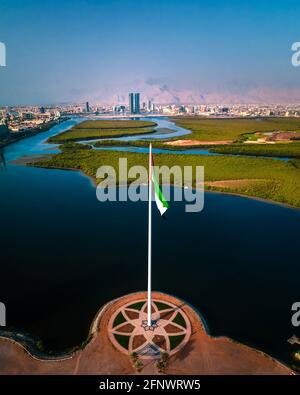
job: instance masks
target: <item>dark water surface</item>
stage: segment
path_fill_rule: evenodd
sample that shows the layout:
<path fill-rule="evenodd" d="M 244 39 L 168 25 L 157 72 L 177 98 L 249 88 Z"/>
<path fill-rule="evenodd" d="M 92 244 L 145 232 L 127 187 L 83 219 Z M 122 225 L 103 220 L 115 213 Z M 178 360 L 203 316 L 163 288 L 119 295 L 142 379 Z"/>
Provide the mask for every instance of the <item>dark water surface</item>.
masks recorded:
<path fill-rule="evenodd" d="M 0 266 L 0 301 L 6 304 L 8 329 L 29 332 L 42 339 L 47 349 L 62 350 L 79 344 L 86 338 L 91 322 L 99 308 L 109 300 L 127 293 L 146 289 L 147 277 L 147 202 L 99 203 L 94 189 L 89 179 L 77 172 L 24 167 L 9 164 L 0 171 Z M 259 348 L 287 362 L 291 349 L 286 340 L 294 334 L 300 337 L 300 330 L 291 326 L 291 304 L 299 300 L 300 267 L 299 262 L 299 233 L 300 211 L 241 197 L 210 193 L 205 193 L 205 209 L 199 213 L 185 213 L 183 203 L 173 202 L 167 214 L 167 221 L 162 221 L 158 213 L 153 210 L 153 289 L 173 294 L 189 302 L 203 314 L 213 335 L 226 335 Z M 10 155 L 18 149 L 14 146 L 6 151 Z"/>

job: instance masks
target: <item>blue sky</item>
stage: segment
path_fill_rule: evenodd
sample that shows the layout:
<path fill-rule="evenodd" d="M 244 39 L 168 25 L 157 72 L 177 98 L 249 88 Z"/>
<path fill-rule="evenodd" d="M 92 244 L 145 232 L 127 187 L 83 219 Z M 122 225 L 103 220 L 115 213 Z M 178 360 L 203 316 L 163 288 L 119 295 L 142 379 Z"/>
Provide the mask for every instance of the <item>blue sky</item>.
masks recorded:
<path fill-rule="evenodd" d="M 176 89 L 193 89 L 219 91 L 234 90 L 242 93 L 252 87 L 269 87 L 275 90 L 300 88 L 300 69 L 291 66 L 291 44 L 300 40 L 300 2 L 296 0 L 249 1 L 155 0 L 150 1 L 116 0 L 56 0 L 48 1 L 26 0 L 0 0 L 0 40 L 7 46 L 7 67 L 0 67 L 0 105 L 13 104 L 62 102 L 84 98 L 103 88 L 117 92 L 120 85 L 130 86 L 133 80 L 154 80 Z"/>

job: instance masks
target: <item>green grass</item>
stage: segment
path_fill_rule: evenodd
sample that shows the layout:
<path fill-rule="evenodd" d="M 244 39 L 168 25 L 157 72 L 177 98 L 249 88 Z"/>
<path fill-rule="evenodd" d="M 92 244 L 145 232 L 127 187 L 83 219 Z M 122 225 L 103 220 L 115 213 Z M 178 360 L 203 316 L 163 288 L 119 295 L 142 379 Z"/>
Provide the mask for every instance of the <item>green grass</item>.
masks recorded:
<path fill-rule="evenodd" d="M 185 328 L 186 328 L 186 323 L 182 315 L 178 312 L 174 319 L 173 318 L 173 322 Z"/>
<path fill-rule="evenodd" d="M 192 131 L 192 134 L 182 136 L 180 139 L 190 139 L 204 141 L 231 140 L 234 141 L 243 139 L 242 135 L 249 133 L 262 132 L 270 132 L 278 130 L 285 131 L 300 131 L 300 118 L 270 118 L 248 119 L 235 118 L 233 119 L 214 119 L 216 118 L 207 119 L 196 117 L 183 117 L 181 118 L 176 118 L 172 119 L 176 124 Z"/>
<path fill-rule="evenodd" d="M 131 120 L 93 120 L 89 121 L 85 121 L 81 123 L 74 126 L 73 129 L 125 129 L 136 128 L 155 127 L 157 124 L 154 122 L 149 121 Z"/>
<path fill-rule="evenodd" d="M 270 200 L 283 203 L 289 204 L 293 206 L 300 207 L 300 160 L 296 159 L 286 162 L 271 159 L 233 156 L 215 156 L 193 155 L 167 154 L 157 154 L 155 157 L 155 163 L 159 166 L 166 165 L 170 167 L 178 164 L 181 168 L 185 165 L 195 166 L 200 165 L 205 167 L 205 181 L 232 180 L 260 180 L 260 182 L 252 184 L 223 189 L 218 187 L 206 186 L 210 190 L 217 190 L 241 194 Z M 148 163 L 148 154 L 111 151 L 84 150 L 80 149 L 75 151 L 63 150 L 62 153 L 54 155 L 50 160 L 34 163 L 34 166 L 53 168 L 72 169 L 77 169 L 94 178 L 98 168 L 102 165 L 109 165 L 113 166 L 118 174 L 119 157 L 126 157 L 128 160 L 128 168 L 135 165 L 144 165 L 147 169 Z M 193 186 L 196 180 L 193 179 Z M 147 180 L 142 180 L 142 182 L 147 182 Z"/>
<path fill-rule="evenodd" d="M 113 327 L 115 327 L 125 322 L 126 322 L 126 320 L 121 312 L 119 312 L 115 318 L 113 323 Z"/>
<path fill-rule="evenodd" d="M 93 145 L 100 148 L 103 147 L 129 147 L 127 146 L 136 147 L 149 147 L 150 140 L 149 142 L 147 138 L 147 141 L 143 140 L 128 141 L 122 140 L 103 140 L 95 142 Z M 167 146 L 157 140 L 152 140 L 151 138 L 152 146 L 156 148 L 160 148 L 162 147 L 167 148 Z"/>
<path fill-rule="evenodd" d="M 122 137 L 133 135 L 136 135 L 152 133 L 155 131 L 152 129 L 140 128 L 131 128 L 129 129 L 72 129 L 52 137 L 48 141 L 52 143 L 58 143 L 71 142 L 85 140 L 89 140 L 105 138 Z"/>
<path fill-rule="evenodd" d="M 141 301 L 143 302 L 138 302 L 128 306 L 127 307 L 135 310 L 140 311 L 143 306 L 145 302 Z"/>
<path fill-rule="evenodd" d="M 169 336 L 170 345 L 170 349 L 172 350 L 176 348 L 176 347 L 180 345 L 180 344 L 183 340 L 185 336 L 186 335 L 177 335 L 173 336 Z"/>
<path fill-rule="evenodd" d="M 153 127 L 157 125 L 153 122 L 144 121 L 102 120 L 98 120 L 94 121 L 85 121 L 64 132 L 54 136 L 50 137 L 48 141 L 52 143 L 60 143 L 101 138 L 121 137 L 140 134 L 150 133 L 154 132 Z"/>
<path fill-rule="evenodd" d="M 171 308 L 171 306 L 162 302 L 154 302 L 157 307 L 159 311 L 169 309 Z"/>
<path fill-rule="evenodd" d="M 300 142 L 268 144 L 241 144 L 235 143 L 235 144 L 190 146 L 192 145 L 184 146 L 176 146 L 168 145 L 159 140 L 151 140 L 153 148 L 177 151 L 182 151 L 199 148 L 206 149 L 211 152 L 225 154 L 232 154 L 254 156 L 284 157 L 295 158 L 300 158 Z M 112 140 L 104 140 L 93 144 L 97 147 L 124 147 L 128 146 L 135 147 L 149 147 L 149 141 L 141 140 L 132 141 Z"/>
<path fill-rule="evenodd" d="M 194 149 L 198 147 L 205 148 L 210 148 L 213 146 L 209 145 L 201 144 L 201 146 L 188 145 L 186 146 L 179 146 L 169 145 L 165 143 L 175 139 L 168 139 L 164 141 L 163 140 L 149 139 L 146 140 L 125 141 L 123 140 L 104 140 L 98 141 L 92 145 L 96 147 L 116 147 L 114 146 L 123 147 L 129 146 L 134 147 L 149 147 L 150 140 L 151 141 L 153 148 L 157 148 L 162 149 L 176 151 L 183 151 L 189 149 Z"/>
<path fill-rule="evenodd" d="M 153 148 L 175 151 L 183 151 L 191 149 L 206 149 L 211 152 L 215 153 L 253 156 L 279 157 L 300 158 L 300 143 L 296 142 L 290 143 L 262 144 L 232 144 L 222 145 L 180 146 L 175 146 L 167 145 L 163 142 L 159 140 L 151 140 Z M 103 140 L 105 141 L 100 141 L 94 144 L 95 147 L 143 147 L 149 147 L 149 141 L 141 140 L 132 141 L 112 140 Z"/>
<path fill-rule="evenodd" d="M 128 350 L 129 342 L 129 336 L 120 335 L 118 334 L 114 334 L 115 337 L 117 341 L 121 346 L 127 350 Z"/>
<path fill-rule="evenodd" d="M 215 146 L 209 150 L 212 152 L 228 154 L 236 154 L 247 155 L 262 156 L 285 157 L 296 158 L 300 158 L 300 143 L 295 142 L 291 143 L 261 144 L 256 145 L 254 144 L 236 144 L 219 146 Z"/>
<path fill-rule="evenodd" d="M 66 142 L 60 146 L 60 149 L 66 151 L 70 152 L 74 152 L 78 150 L 88 150 L 93 148 L 89 145 L 73 142 Z"/>

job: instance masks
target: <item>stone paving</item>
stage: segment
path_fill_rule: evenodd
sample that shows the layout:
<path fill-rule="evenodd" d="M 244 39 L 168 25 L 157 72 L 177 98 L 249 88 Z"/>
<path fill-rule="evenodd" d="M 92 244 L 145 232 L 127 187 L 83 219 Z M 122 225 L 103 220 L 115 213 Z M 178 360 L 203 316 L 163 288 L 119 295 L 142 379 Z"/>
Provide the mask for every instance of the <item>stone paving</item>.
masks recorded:
<path fill-rule="evenodd" d="M 132 344 L 131 348 L 142 354 L 143 347 L 150 345 L 146 349 L 156 350 L 155 356 L 163 350 L 168 351 L 168 340 L 171 355 L 166 373 L 172 375 L 218 374 L 259 375 L 282 375 L 295 374 L 291 369 L 275 359 L 260 351 L 239 343 L 223 336 L 215 338 L 208 333 L 200 316 L 190 305 L 175 297 L 167 294 L 153 291 L 153 320 L 157 319 L 157 327 L 150 333 L 140 326 L 136 330 L 142 337 L 129 341 L 138 324 L 132 321 L 140 319 L 141 325 L 146 316 L 145 305 L 148 292 L 143 291 L 125 295 L 108 303 L 99 310 L 91 326 L 90 335 L 91 339 L 83 348 L 66 355 L 54 359 L 45 354 L 45 359 L 40 358 L 41 351 L 36 355 L 27 351 L 23 346 L 12 339 L 0 338 L 0 374 L 90 374 L 99 375 L 158 374 L 156 357 L 150 356 L 142 361 L 143 365 L 141 372 L 137 371 L 129 355 L 129 345 Z M 181 343 L 171 341 L 172 337 L 176 332 L 187 330 L 186 335 L 182 334 Z M 113 336 L 123 336 L 127 336 L 127 343 L 111 340 Z M 158 333 L 158 328 L 164 328 L 165 334 L 162 339 L 156 337 Z M 126 317 L 116 319 L 120 310 L 125 310 Z M 175 311 L 180 312 L 181 318 L 173 318 Z M 142 303 L 137 310 L 137 301 Z M 166 309 L 162 310 L 163 305 L 167 305 Z"/>
<path fill-rule="evenodd" d="M 158 358 L 162 352 L 166 352 L 170 355 L 175 354 L 187 344 L 191 335 L 191 325 L 188 318 L 181 308 L 169 302 L 164 302 L 154 299 L 152 302 L 152 324 L 149 328 L 147 324 L 147 300 L 143 300 L 139 299 L 121 306 L 112 316 L 109 322 L 108 329 L 109 338 L 115 347 L 123 353 L 130 355 L 133 353 L 137 353 L 139 357 L 145 359 Z"/>

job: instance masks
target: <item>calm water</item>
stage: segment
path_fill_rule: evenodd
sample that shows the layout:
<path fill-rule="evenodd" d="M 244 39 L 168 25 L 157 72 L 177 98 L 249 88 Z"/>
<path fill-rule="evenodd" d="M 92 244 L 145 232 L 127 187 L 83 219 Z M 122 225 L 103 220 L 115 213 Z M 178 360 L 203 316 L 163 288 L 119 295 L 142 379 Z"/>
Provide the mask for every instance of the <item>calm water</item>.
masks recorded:
<path fill-rule="evenodd" d="M 6 303 L 8 328 L 28 332 L 40 337 L 48 349 L 61 350 L 76 345 L 85 339 L 91 322 L 99 307 L 109 300 L 127 293 L 145 289 L 147 278 L 147 203 L 99 203 L 96 198 L 95 189 L 87 178 L 76 172 L 33 168 L 8 164 L 0 173 L 0 212 L 1 278 L 0 301 Z M 288 360 L 291 347 L 286 341 L 293 333 L 300 337 L 300 330 L 292 327 L 290 310 L 292 303 L 299 300 L 299 281 L 300 275 L 298 237 L 299 233 L 300 211 L 239 197 L 206 193 L 204 211 L 195 214 L 185 213 L 183 203 L 173 202 L 167 214 L 167 221 L 162 221 L 157 212 L 153 212 L 153 289 L 170 293 L 182 298 L 200 310 L 207 322 L 212 335 L 228 335 L 237 340 L 254 345 L 284 360 Z M 11 159 L 28 152 L 44 151 L 45 147 L 42 143 L 45 133 L 6 148 L 5 157 Z"/>

